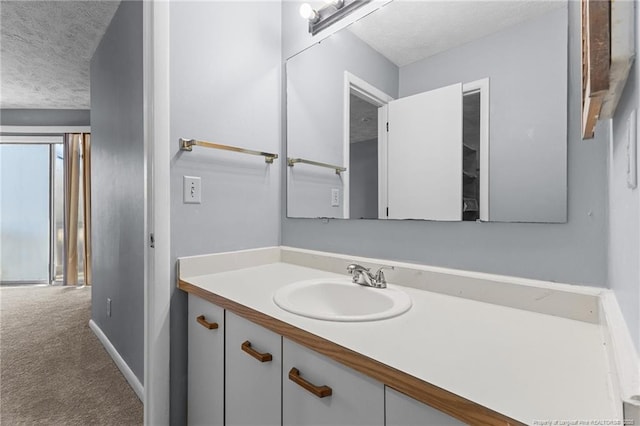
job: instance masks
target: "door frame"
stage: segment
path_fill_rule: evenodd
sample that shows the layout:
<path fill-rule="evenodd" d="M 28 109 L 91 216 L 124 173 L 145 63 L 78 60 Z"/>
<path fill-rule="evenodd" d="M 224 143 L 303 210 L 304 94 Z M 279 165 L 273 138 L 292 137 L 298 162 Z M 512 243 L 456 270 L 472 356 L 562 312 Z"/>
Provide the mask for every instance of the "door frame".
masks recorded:
<path fill-rule="evenodd" d="M 383 107 L 394 98 L 361 78 L 353 74 L 348 71 L 344 71 L 343 110 L 343 166 L 347 168 L 342 177 L 343 185 L 343 217 L 348 220 L 350 208 L 349 204 L 350 190 L 350 97 L 352 92 L 357 96 L 379 108 Z M 378 208 L 380 218 L 380 209 L 381 203 L 380 192 L 380 188 L 387 185 L 381 185 L 380 182 L 386 182 L 386 131 L 381 135 L 381 130 L 380 111 L 378 117 L 378 191 L 379 195 Z"/>
<path fill-rule="evenodd" d="M 144 252 L 144 370 L 143 387 L 144 425 L 170 424 L 170 322 L 171 272 L 173 268 L 170 252 L 170 204 L 170 106 L 169 73 L 170 45 L 169 40 L 170 2 L 143 2 L 143 99 L 144 109 L 143 116 L 145 185 Z"/>

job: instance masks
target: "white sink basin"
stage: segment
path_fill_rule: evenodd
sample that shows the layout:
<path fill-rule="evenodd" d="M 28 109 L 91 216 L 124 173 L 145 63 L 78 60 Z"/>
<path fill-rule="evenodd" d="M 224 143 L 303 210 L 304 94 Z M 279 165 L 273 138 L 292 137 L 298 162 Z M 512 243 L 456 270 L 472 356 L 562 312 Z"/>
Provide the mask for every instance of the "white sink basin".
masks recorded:
<path fill-rule="evenodd" d="M 273 299 L 276 305 L 289 312 L 299 315 L 316 319 L 347 322 L 352 321 L 370 321 L 384 319 L 400 315 L 407 311 L 412 305 L 410 297 L 405 293 L 397 288 L 391 287 L 380 289 L 362 286 L 354 283 L 348 278 L 339 278 L 337 279 L 315 279 L 296 282 L 281 288 L 275 292 Z"/>

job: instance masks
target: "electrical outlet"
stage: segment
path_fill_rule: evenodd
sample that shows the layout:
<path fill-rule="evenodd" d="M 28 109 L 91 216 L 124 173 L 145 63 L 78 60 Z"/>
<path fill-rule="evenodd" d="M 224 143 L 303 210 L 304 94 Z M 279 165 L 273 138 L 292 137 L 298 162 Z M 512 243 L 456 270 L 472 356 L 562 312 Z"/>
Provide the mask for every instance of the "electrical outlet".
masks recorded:
<path fill-rule="evenodd" d="M 193 204 L 201 204 L 201 177 L 183 176 L 183 202 Z"/>
<path fill-rule="evenodd" d="M 109 298 L 107 298 L 107 312 L 106 310 L 107 317 L 111 317 L 111 303 L 113 301 Z"/>
<path fill-rule="evenodd" d="M 338 188 L 332 188 L 331 191 L 331 206 L 334 207 L 339 207 L 340 205 L 340 189 Z"/>

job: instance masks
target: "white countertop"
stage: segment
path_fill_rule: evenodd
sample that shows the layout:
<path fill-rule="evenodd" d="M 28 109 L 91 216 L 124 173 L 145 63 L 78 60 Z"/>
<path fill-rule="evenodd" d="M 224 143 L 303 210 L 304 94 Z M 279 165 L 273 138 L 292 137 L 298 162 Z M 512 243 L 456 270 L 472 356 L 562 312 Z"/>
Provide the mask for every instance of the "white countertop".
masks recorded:
<path fill-rule="evenodd" d="M 527 424 L 541 424 L 545 421 L 575 420 L 590 421 L 620 419 L 620 403 L 614 396 L 610 368 L 602 325 L 523 310 L 406 287 L 401 288 L 412 297 L 413 306 L 407 313 L 395 318 L 369 322 L 335 322 L 312 319 L 292 314 L 277 307 L 272 299 L 274 292 L 282 286 L 305 279 L 347 277 L 336 273 L 280 262 L 231 271 L 195 276 L 179 276 L 186 282 L 311 333 Z"/>

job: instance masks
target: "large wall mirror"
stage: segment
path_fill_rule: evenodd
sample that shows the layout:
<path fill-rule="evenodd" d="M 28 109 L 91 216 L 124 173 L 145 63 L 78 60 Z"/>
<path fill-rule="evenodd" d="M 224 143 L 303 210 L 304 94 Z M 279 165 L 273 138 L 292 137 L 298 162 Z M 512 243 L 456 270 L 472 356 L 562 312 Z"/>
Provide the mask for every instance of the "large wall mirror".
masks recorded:
<path fill-rule="evenodd" d="M 287 142 L 287 217 L 315 218 L 444 220 L 449 221 L 567 222 L 567 76 L 568 10 L 566 2 L 533 0 L 495 1 L 401 1 L 395 0 L 286 60 Z"/>

